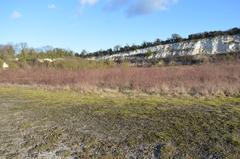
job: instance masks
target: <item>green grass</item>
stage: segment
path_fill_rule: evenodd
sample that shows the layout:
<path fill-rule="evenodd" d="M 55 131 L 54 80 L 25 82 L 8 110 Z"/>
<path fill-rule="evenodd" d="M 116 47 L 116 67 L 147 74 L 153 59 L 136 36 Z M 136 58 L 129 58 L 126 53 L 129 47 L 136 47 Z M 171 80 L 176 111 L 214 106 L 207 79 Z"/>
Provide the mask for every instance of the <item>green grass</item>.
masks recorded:
<path fill-rule="evenodd" d="M 141 145 L 148 145 L 147 154 L 152 155 L 153 148 L 157 145 L 162 145 L 160 150 L 162 158 L 172 158 L 175 156 L 179 158 L 207 158 L 212 156 L 222 158 L 238 158 L 240 153 L 240 97 L 215 97 L 209 98 L 185 97 L 172 97 L 156 95 L 150 95 L 138 93 L 122 93 L 111 91 L 86 93 L 82 93 L 71 90 L 53 90 L 37 88 L 12 86 L 12 87 L 0 87 L 0 99 L 7 101 L 22 101 L 7 109 L 13 113 L 24 113 L 24 120 L 14 124 L 23 132 L 30 130 L 36 133 L 31 137 L 27 137 L 27 142 L 25 149 L 37 142 L 45 140 L 32 149 L 29 153 L 50 151 L 55 149 L 57 145 L 64 142 L 70 149 L 74 144 L 83 143 L 86 145 L 84 152 L 76 152 L 83 158 L 99 157 L 100 156 L 91 154 L 93 150 L 97 149 L 103 151 L 106 156 L 112 156 L 116 157 L 123 156 L 127 153 L 123 148 L 127 146 L 130 150 L 137 151 Z M 116 156 L 106 150 L 108 147 L 117 146 Z M 71 154 L 70 150 L 66 150 L 67 155 Z M 66 141 L 64 135 L 68 137 Z"/>
<path fill-rule="evenodd" d="M 32 104 L 40 107 L 46 105 L 50 107 L 62 107 L 67 105 L 82 106 L 88 106 L 93 109 L 95 114 L 111 114 L 113 115 L 118 114 L 127 117 L 133 117 L 148 118 L 149 115 L 154 114 L 155 110 L 158 109 L 162 111 L 166 111 L 173 108 L 171 107 L 176 107 L 201 106 L 217 107 L 227 105 L 235 105 L 240 103 L 240 98 L 236 97 L 201 98 L 193 97 L 172 97 L 156 95 L 152 95 L 133 93 L 125 94 L 117 92 L 103 92 L 83 93 L 75 92 L 72 90 L 49 90 L 38 88 L 31 88 L 9 87 L 2 87 L 0 90 L 0 94 L 12 95 L 22 99 L 29 100 L 33 102 L 39 104 Z M 240 111 L 239 107 L 232 108 Z"/>
<path fill-rule="evenodd" d="M 39 101 L 43 104 L 48 102 L 48 105 L 68 104 L 87 105 L 95 105 L 93 106 L 101 105 L 124 106 L 145 106 L 152 107 L 162 105 L 167 106 L 165 105 L 172 106 L 190 106 L 194 105 L 203 106 L 222 106 L 228 104 L 234 104 L 232 105 L 240 104 L 240 97 L 212 97 L 208 98 L 204 97 L 173 97 L 156 95 L 152 95 L 136 93 L 131 93 L 127 94 L 116 92 L 101 92 L 85 93 L 81 93 L 71 90 L 50 90 L 38 88 L 16 87 L 0 87 L 0 93 L 3 95 L 7 95 L 11 94 L 20 98 L 29 99 Z"/>

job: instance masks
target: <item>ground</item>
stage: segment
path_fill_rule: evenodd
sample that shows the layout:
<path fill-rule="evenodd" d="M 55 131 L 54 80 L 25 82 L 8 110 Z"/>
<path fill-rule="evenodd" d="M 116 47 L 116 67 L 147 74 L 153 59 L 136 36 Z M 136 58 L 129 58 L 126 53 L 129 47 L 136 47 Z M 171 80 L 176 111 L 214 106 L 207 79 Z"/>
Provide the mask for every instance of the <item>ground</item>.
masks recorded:
<path fill-rule="evenodd" d="M 179 158 L 219 159 L 224 158 L 235 159 L 240 158 L 240 97 L 213 97 L 209 98 L 199 97 L 172 97 L 157 95 L 150 95 L 133 92 L 119 93 L 115 91 L 96 92 L 90 93 L 77 92 L 72 90 L 45 90 L 40 88 L 24 87 L 0 87 L 0 158 L 91 158 Z"/>

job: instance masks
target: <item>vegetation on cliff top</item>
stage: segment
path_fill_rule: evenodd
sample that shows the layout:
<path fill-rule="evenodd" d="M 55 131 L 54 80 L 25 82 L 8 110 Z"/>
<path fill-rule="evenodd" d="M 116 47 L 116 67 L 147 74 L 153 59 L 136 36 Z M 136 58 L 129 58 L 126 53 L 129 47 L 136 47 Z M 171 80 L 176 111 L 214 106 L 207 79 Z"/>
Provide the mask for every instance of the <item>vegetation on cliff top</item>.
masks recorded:
<path fill-rule="evenodd" d="M 163 40 L 157 39 L 153 42 L 144 42 L 140 45 L 136 45 L 128 46 L 130 45 L 122 46 L 116 45 L 112 50 L 112 48 L 105 50 L 101 50 L 91 53 L 86 54 L 86 51 L 84 51 L 80 54 L 76 54 L 76 56 L 87 58 L 92 57 L 99 57 L 109 55 L 113 55 L 119 53 L 124 53 L 132 51 L 139 49 L 145 49 L 151 47 L 153 47 L 159 45 L 172 44 L 178 42 L 182 42 L 192 40 L 208 38 L 213 38 L 217 36 L 232 35 L 240 34 L 240 28 L 233 28 L 226 31 L 213 31 L 200 33 L 194 34 L 189 35 L 188 38 L 183 38 L 178 34 L 172 34 L 172 37 L 164 41 Z"/>

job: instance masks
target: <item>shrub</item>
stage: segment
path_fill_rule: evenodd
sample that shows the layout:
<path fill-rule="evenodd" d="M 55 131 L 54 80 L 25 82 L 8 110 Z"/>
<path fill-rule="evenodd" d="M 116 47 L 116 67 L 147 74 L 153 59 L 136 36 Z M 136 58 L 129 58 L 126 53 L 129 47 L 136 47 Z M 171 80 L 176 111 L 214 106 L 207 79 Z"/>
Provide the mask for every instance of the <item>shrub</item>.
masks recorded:
<path fill-rule="evenodd" d="M 0 68 L 2 68 L 4 62 L 0 57 Z"/>
<path fill-rule="evenodd" d="M 33 68 L 24 67 L 24 69 L 11 70 L 0 72 L 0 83 L 27 84 L 29 85 L 36 84 L 54 86 L 67 86 L 81 88 L 113 89 L 126 90 L 131 90 L 142 91 L 148 93 L 153 93 L 151 92 L 173 95 L 228 95 L 239 95 L 240 91 L 240 65 L 239 61 L 228 63 L 224 62 L 210 63 L 200 65 L 188 66 L 151 67 L 147 68 L 126 67 L 122 65 L 122 67 L 109 67 L 108 65 L 97 63 L 86 64 L 86 66 L 81 66 L 84 64 L 75 64 L 70 60 L 67 64 L 65 63 L 60 66 L 64 68 L 61 70 L 59 64 L 56 68 L 48 67 L 31 67 Z M 77 69 L 82 68 L 84 69 Z"/>

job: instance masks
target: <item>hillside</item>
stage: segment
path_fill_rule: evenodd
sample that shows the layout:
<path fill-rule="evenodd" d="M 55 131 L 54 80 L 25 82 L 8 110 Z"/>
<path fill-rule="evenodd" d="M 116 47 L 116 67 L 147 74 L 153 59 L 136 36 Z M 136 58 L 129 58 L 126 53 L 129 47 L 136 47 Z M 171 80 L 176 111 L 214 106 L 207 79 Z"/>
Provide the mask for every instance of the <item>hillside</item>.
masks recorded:
<path fill-rule="evenodd" d="M 115 51 L 112 51 L 112 48 L 105 51 L 100 51 L 83 56 L 90 59 L 99 60 L 111 60 L 116 61 L 120 59 L 123 60 L 127 60 L 150 59 L 159 59 L 173 57 L 185 56 L 206 55 L 210 55 L 232 53 L 239 52 L 240 48 L 240 29 L 236 28 L 227 31 L 223 31 L 207 32 L 196 34 L 189 35 L 189 37 L 185 39 L 181 37 L 181 36 L 177 34 L 173 34 L 171 38 L 165 41 L 160 41 L 158 38 L 154 43 L 149 43 L 145 42 L 140 46 L 126 46 L 119 48 L 115 48 Z"/>
<path fill-rule="evenodd" d="M 106 59 L 113 60 L 117 58 L 127 58 L 135 57 L 139 55 L 144 54 L 149 58 L 163 58 L 171 56 L 184 56 L 191 55 L 206 54 L 210 55 L 215 54 L 229 53 L 236 52 L 240 50 L 240 34 L 236 34 L 238 35 L 228 36 L 230 35 L 224 36 L 219 36 L 212 38 L 208 38 L 195 40 L 191 40 L 187 41 L 174 43 L 170 44 L 160 45 L 152 47 L 142 49 L 138 49 L 133 51 L 127 52 L 123 52 L 112 55 L 107 55 L 102 57 L 96 58 L 99 59 Z"/>

